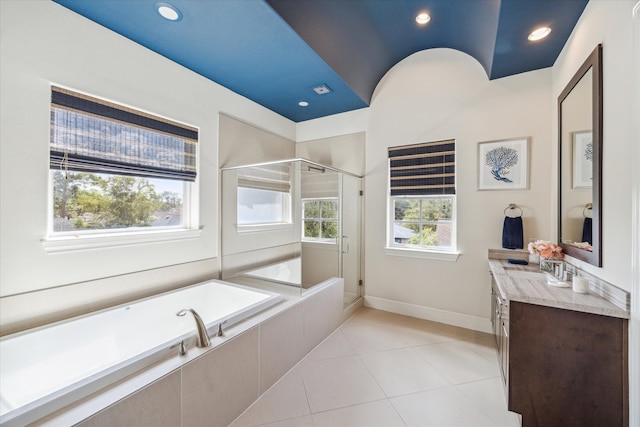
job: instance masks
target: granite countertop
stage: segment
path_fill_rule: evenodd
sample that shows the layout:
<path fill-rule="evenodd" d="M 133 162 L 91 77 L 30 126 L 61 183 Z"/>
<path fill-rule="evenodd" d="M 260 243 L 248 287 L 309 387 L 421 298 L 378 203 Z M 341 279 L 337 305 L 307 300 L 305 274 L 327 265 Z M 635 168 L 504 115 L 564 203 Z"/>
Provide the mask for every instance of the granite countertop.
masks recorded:
<path fill-rule="evenodd" d="M 535 265 L 522 265 L 510 264 L 504 259 L 489 258 L 489 265 L 501 296 L 506 300 L 540 305 L 589 313 L 620 318 L 629 318 L 631 314 L 601 296 L 593 293 L 583 294 L 574 292 L 571 287 L 561 288 L 548 285 L 544 276 L 535 274 L 529 275 L 525 272 L 535 272 L 540 273 L 539 267 Z"/>

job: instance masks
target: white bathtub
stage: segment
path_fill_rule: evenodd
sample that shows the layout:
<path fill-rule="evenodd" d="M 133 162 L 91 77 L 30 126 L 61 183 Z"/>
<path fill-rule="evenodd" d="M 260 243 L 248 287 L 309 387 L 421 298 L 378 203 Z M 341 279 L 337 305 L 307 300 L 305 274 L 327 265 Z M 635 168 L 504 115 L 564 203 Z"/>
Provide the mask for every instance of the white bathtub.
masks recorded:
<path fill-rule="evenodd" d="M 22 425 L 35 416 L 39 418 L 153 363 L 178 352 L 175 346 L 182 340 L 193 340 L 196 329 L 193 316 L 177 317 L 176 313 L 181 309 L 191 307 L 199 313 L 212 335 L 220 322 L 226 322 L 225 328 L 282 301 L 281 295 L 225 282 L 214 280 L 89 315 L 12 335 L 0 340 L 0 424 L 5 425 Z"/>

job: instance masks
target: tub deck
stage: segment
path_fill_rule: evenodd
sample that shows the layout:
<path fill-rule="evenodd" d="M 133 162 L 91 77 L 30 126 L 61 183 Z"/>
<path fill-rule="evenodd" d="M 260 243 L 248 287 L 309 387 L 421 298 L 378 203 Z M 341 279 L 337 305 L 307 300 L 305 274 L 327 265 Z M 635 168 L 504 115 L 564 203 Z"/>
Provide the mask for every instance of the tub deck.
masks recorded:
<path fill-rule="evenodd" d="M 5 337 L 0 343 L 0 424 L 16 421 L 29 412 L 50 412 L 173 354 L 177 354 L 176 345 L 183 340 L 194 340 L 196 327 L 192 316 L 177 317 L 176 313 L 181 309 L 189 307 L 195 309 L 203 319 L 210 334 L 216 332 L 218 324 L 224 322 L 226 327 L 245 319 L 280 302 L 283 297 L 278 294 L 217 280 L 213 280 L 103 311 Z"/>

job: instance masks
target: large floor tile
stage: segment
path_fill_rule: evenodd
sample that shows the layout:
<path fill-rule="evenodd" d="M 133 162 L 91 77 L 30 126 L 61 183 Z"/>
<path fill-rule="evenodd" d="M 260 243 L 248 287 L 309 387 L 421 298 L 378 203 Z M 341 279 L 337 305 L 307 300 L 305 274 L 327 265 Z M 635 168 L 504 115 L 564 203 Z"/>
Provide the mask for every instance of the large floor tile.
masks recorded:
<path fill-rule="evenodd" d="M 323 342 L 310 353 L 306 356 L 306 360 L 321 360 L 349 356 L 357 354 L 356 350 L 347 339 L 344 334 L 340 329 L 338 329 L 333 333 Z"/>
<path fill-rule="evenodd" d="M 359 354 L 407 347 L 408 345 L 395 333 L 390 325 L 380 324 L 373 322 L 364 321 L 360 319 L 356 319 L 347 323 L 340 327 L 340 329 L 350 343 L 356 350 Z"/>
<path fill-rule="evenodd" d="M 518 415 L 507 410 L 506 398 L 505 398 L 502 380 L 499 376 L 491 379 L 462 384 L 455 387 L 481 410 L 487 414 L 495 423 L 495 427 L 519 427 L 520 423 Z"/>
<path fill-rule="evenodd" d="M 391 403 L 387 400 L 377 401 L 335 410 L 318 413 L 313 415 L 313 420 L 316 427 L 405 427 L 405 424 Z"/>
<path fill-rule="evenodd" d="M 263 395 L 243 414 L 231 425 L 234 427 L 250 427 L 303 416 L 310 414 L 309 406 L 306 395 L 302 377 L 299 367 L 295 367 Z"/>
<path fill-rule="evenodd" d="M 390 400 L 408 427 L 464 427 L 468 426 L 479 427 L 495 427 L 495 422 L 463 395 L 452 387 L 448 387 L 397 397 Z"/>
<path fill-rule="evenodd" d="M 259 427 L 315 427 L 312 416 L 308 415 L 309 416 L 298 417 L 286 420 L 265 424 L 258 426 Z"/>
<path fill-rule="evenodd" d="M 384 399 L 385 395 L 358 356 L 352 356 L 325 360 L 304 362 L 300 365 L 309 404 L 312 413 L 335 409 L 376 400 Z"/>
<path fill-rule="evenodd" d="M 410 348 L 363 354 L 361 358 L 385 393 L 389 397 L 412 393 L 450 385 L 450 383 L 423 358 Z"/>
<path fill-rule="evenodd" d="M 393 331 L 410 346 L 415 346 L 447 342 L 459 340 L 469 340 L 473 338 L 475 332 L 470 330 L 440 323 L 415 318 L 405 317 L 404 322 L 396 322 L 393 326 Z"/>
<path fill-rule="evenodd" d="M 440 373 L 453 384 L 458 384 L 496 377 L 499 376 L 499 368 L 495 360 L 489 360 L 482 355 L 473 350 L 475 344 L 462 341 L 454 341 L 445 343 L 414 347 L 414 350 L 419 354 Z"/>

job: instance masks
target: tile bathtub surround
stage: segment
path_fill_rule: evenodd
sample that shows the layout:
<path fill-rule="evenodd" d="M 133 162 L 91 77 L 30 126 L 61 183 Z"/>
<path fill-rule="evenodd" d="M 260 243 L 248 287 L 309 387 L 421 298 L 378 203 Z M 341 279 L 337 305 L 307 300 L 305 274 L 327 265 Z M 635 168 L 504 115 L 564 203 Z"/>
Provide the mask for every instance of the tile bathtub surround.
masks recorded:
<path fill-rule="evenodd" d="M 180 398 L 181 377 L 179 372 L 174 372 L 116 404 L 78 424 L 79 427 L 109 427 L 113 426 L 132 427 L 143 425 L 156 426 L 167 425 L 180 425 L 181 421 Z"/>
<path fill-rule="evenodd" d="M 231 427 L 264 426 L 354 427 L 363 426 L 370 427 L 463 425 L 516 427 L 520 425 L 518 416 L 507 411 L 505 398 L 501 383 L 493 336 L 487 334 L 367 308 L 363 308 L 335 331 L 270 389 L 233 423 Z"/>

